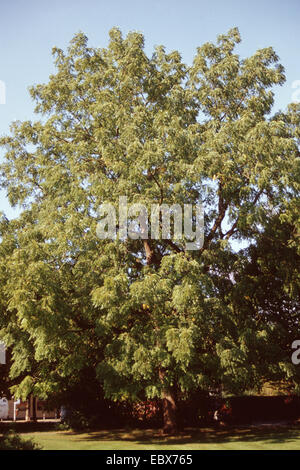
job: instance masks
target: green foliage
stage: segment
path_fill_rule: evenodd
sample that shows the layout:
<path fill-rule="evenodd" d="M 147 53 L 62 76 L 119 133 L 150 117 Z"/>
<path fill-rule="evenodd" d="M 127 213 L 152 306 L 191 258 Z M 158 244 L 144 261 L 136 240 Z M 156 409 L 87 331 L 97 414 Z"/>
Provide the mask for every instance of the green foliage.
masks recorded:
<path fill-rule="evenodd" d="M 25 439 L 23 438 L 13 431 L 9 431 L 0 436 L 0 449 L 1 451 L 6 450 L 41 450 L 42 448 L 39 444 L 35 443 L 32 439 Z"/>
<path fill-rule="evenodd" d="M 16 380 L 15 395 L 33 393 L 45 398 L 73 386 L 84 370 L 92 367 L 107 396 L 117 400 L 160 397 L 169 389 L 185 395 L 195 389 L 221 389 L 235 393 L 258 387 L 270 377 L 298 381 L 297 374 L 288 358 L 280 323 L 268 315 L 276 275 L 271 268 L 277 258 L 266 236 L 272 227 L 282 244 L 277 245 L 282 261 L 289 246 L 298 251 L 300 170 L 299 149 L 299 104 L 270 117 L 273 101 L 272 86 L 284 83 L 284 71 L 273 48 L 260 49 L 250 58 L 242 59 L 233 51 L 241 39 L 236 28 L 219 37 L 216 44 L 207 43 L 198 48 L 192 66 L 183 63 L 177 50 L 167 54 L 163 46 L 157 47 L 151 57 L 145 56 L 143 35 L 133 32 L 123 38 L 119 29 L 112 29 L 107 49 L 89 48 L 84 34 L 74 36 L 66 53 L 54 47 L 56 71 L 46 84 L 33 86 L 30 91 L 40 120 L 12 123 L 10 136 L 0 139 L 6 151 L 6 160 L 1 167 L 2 183 L 12 204 L 22 207 L 21 216 L 11 221 L 2 216 L 0 251 L 1 301 L 0 336 L 12 351 L 11 378 Z M 183 241 L 99 240 L 96 235 L 97 209 L 104 201 L 118 205 L 119 196 L 125 196 L 132 202 L 144 203 L 148 208 L 154 203 L 203 204 L 205 209 L 205 241 L 202 250 L 187 252 Z M 282 288 L 276 297 L 279 304 L 285 295 L 299 307 L 299 270 L 293 263 L 293 274 L 286 267 L 281 270 Z M 230 240 L 247 240 L 249 251 L 235 253 Z M 254 252 L 261 272 L 248 276 Z M 261 287 L 267 284 L 267 274 L 273 278 L 267 291 Z M 287 221 L 292 229 L 285 233 Z"/>

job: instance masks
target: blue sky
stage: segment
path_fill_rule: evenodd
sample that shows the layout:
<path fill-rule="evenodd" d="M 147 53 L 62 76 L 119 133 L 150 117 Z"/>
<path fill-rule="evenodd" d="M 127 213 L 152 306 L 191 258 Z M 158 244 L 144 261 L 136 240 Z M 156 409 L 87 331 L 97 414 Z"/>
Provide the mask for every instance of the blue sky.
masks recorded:
<path fill-rule="evenodd" d="M 249 56 L 259 48 L 273 46 L 286 70 L 287 81 L 285 85 L 274 89 L 275 95 L 275 109 L 284 108 L 293 98 L 293 82 L 300 79 L 300 55 L 299 46 L 300 4 L 299 0 L 247 0 L 186 0 L 185 2 L 177 0 L 54 0 L 50 1 L 32 0 L 11 0 L 0 3 L 0 80 L 6 84 L 6 104 L 0 104 L 0 135 L 7 133 L 12 120 L 17 119 L 24 120 L 33 118 L 33 104 L 28 93 L 28 87 L 33 84 L 46 82 L 50 73 L 54 71 L 51 53 L 52 46 L 65 48 L 74 34 L 82 30 L 89 38 L 91 46 L 107 46 L 108 32 L 113 26 L 119 26 L 124 34 L 131 30 L 138 30 L 145 34 L 146 50 L 150 55 L 154 45 L 163 44 L 168 50 L 179 49 L 185 62 L 191 63 L 196 48 L 207 41 L 214 41 L 217 35 L 225 32 L 237 25 L 242 36 L 242 42 L 237 49 L 241 56 Z M 3 192 L 0 192 L 0 209 L 10 216 L 14 213 L 9 207 Z"/>

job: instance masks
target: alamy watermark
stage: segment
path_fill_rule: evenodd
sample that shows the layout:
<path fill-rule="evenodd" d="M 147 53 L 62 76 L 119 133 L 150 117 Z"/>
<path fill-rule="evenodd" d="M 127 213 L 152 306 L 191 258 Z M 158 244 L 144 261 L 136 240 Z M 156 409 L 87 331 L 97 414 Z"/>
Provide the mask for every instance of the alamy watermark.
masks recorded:
<path fill-rule="evenodd" d="M 6 104 L 6 86 L 4 81 L 0 80 L 0 104 Z"/>
<path fill-rule="evenodd" d="M 6 364 L 6 348 L 5 344 L 1 341 L 0 342 L 0 364 Z"/>
<path fill-rule="evenodd" d="M 125 240 L 129 238 L 134 240 L 141 239 L 184 241 L 186 250 L 198 250 L 202 248 L 204 240 L 204 214 L 202 204 L 184 204 L 183 207 L 179 204 L 168 205 L 166 204 L 152 204 L 149 212 L 145 204 L 139 203 L 128 204 L 126 196 L 119 196 L 118 219 L 115 206 L 110 203 L 105 203 L 100 206 L 98 210 L 98 216 L 102 219 L 98 222 L 96 231 L 97 235 L 100 239 Z M 171 229 L 171 220 L 173 217 L 173 232 Z"/>
<path fill-rule="evenodd" d="M 292 358 L 292 363 L 295 365 L 299 365 L 300 363 L 300 340 L 294 340 L 292 344 L 292 349 L 296 349 L 295 350 L 292 355 L 291 360 Z"/>

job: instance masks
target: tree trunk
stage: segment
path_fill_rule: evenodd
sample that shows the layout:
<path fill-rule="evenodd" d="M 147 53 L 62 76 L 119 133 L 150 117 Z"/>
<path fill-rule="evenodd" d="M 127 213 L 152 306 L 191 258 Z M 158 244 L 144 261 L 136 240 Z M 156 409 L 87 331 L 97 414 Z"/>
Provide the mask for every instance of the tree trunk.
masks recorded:
<path fill-rule="evenodd" d="M 163 369 L 159 369 L 159 377 L 161 382 L 163 386 L 162 398 L 163 418 L 163 434 L 176 434 L 178 431 L 178 423 L 177 400 L 177 396 L 176 392 L 175 387 L 170 387 L 166 386 L 165 381 L 166 371 Z"/>
<path fill-rule="evenodd" d="M 163 434 L 176 434 L 178 431 L 178 416 L 176 399 L 176 395 L 172 390 L 168 390 L 163 392 L 162 402 L 163 408 Z"/>
<path fill-rule="evenodd" d="M 25 416 L 25 421 L 30 421 L 30 395 L 29 397 L 26 401 Z"/>
<path fill-rule="evenodd" d="M 33 396 L 32 399 L 32 415 L 31 420 L 35 422 L 37 421 L 36 409 L 37 407 L 37 401 L 36 397 Z"/>

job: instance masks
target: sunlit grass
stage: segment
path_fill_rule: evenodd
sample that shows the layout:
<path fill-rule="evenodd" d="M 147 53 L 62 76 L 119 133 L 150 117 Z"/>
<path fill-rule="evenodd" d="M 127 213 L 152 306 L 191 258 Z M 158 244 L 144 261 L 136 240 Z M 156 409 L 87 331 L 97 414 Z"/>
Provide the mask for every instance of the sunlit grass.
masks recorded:
<path fill-rule="evenodd" d="M 286 450 L 300 450 L 300 427 L 253 427 L 219 430 L 210 429 L 188 430 L 176 436 L 168 437 L 163 436 L 156 430 L 105 430 L 86 433 L 77 433 L 69 431 L 51 431 L 23 433 L 24 436 L 32 438 L 46 450 L 163 450 L 172 450 L 176 449 L 189 450 Z"/>

